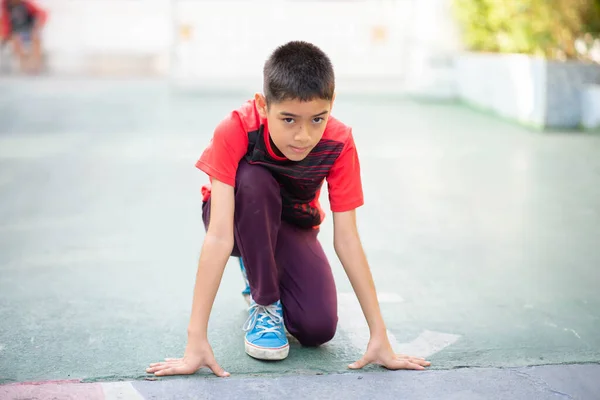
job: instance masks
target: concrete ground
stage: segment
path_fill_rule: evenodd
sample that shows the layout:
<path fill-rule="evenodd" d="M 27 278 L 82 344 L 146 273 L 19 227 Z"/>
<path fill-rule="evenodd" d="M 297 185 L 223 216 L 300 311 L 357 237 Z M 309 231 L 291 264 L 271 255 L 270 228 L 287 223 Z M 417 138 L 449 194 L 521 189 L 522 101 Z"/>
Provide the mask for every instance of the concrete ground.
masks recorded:
<path fill-rule="evenodd" d="M 212 316 L 209 336 L 219 363 L 233 375 L 228 380 L 204 379 L 209 373 L 147 381 L 146 364 L 183 354 L 197 259 L 203 236 L 199 188 L 207 179 L 194 165 L 219 119 L 246 99 L 240 95 L 200 95 L 172 92 L 164 82 L 109 82 L 36 80 L 0 83 L 0 385 L 0 399 L 47 398 L 133 398 L 227 398 L 261 390 L 261 397 L 365 398 L 376 391 L 378 398 L 582 398 L 600 398 L 600 271 L 600 135 L 532 132 L 456 105 L 338 96 L 333 115 L 353 126 L 362 164 L 366 204 L 359 212 L 360 231 L 374 275 L 390 336 L 397 350 L 428 357 L 433 364 L 429 372 L 383 372 L 375 366 L 351 373 L 346 366 L 361 356 L 369 336 L 353 293 L 333 250 L 330 212 L 320 236 L 334 268 L 341 306 L 339 331 L 333 341 L 320 349 L 304 349 L 293 343 L 289 359 L 278 363 L 259 362 L 244 355 L 242 325 L 245 319 L 241 277 L 233 260 L 227 268 Z"/>

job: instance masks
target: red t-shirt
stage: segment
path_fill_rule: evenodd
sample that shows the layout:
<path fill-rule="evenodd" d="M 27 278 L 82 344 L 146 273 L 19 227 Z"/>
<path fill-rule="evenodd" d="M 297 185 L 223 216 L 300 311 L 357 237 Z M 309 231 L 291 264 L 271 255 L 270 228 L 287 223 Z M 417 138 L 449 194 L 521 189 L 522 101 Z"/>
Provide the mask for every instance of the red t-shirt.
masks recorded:
<path fill-rule="evenodd" d="M 8 39 L 13 32 L 14 27 L 13 24 L 13 19 L 20 20 L 24 17 L 28 16 L 34 19 L 38 24 L 42 25 L 46 22 L 48 15 L 47 11 L 38 6 L 36 2 L 32 0 L 28 0 L 24 1 L 19 5 L 15 7 L 9 7 L 8 0 L 0 0 L 0 39 Z M 14 15 L 13 11 L 17 13 L 22 10 L 26 12 L 27 16 L 20 16 Z"/>
<path fill-rule="evenodd" d="M 304 160 L 296 162 L 276 155 L 270 145 L 267 120 L 260 117 L 254 100 L 250 100 L 219 123 L 209 144 L 195 165 L 211 177 L 234 187 L 239 160 L 244 159 L 250 164 L 263 166 L 269 170 L 280 184 L 282 199 L 282 219 L 301 227 L 309 228 L 319 226 L 325 215 L 319 204 L 320 190 L 325 179 L 327 179 L 331 211 L 340 212 L 352 210 L 364 204 L 359 161 L 351 129 L 333 117 L 329 118 L 322 138 Z M 203 201 L 209 200 L 210 192 L 210 184 L 202 187 Z"/>

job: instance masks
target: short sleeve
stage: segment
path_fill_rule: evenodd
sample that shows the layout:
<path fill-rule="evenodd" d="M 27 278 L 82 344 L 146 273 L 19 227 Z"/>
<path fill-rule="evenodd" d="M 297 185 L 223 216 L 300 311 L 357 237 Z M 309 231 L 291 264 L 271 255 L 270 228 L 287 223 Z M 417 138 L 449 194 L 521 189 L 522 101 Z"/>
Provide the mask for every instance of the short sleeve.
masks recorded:
<path fill-rule="evenodd" d="M 364 201 L 359 160 L 352 134 L 350 133 L 340 155 L 333 165 L 327 178 L 329 195 L 330 207 L 333 212 L 341 212 L 353 210 L 363 205 Z"/>
<path fill-rule="evenodd" d="M 204 172 L 211 177 L 216 179 L 231 186 L 235 186 L 235 182 L 236 172 L 240 161 L 246 152 L 248 145 L 248 136 L 241 122 L 238 114 L 234 112 L 218 124 L 209 144 L 202 154 L 200 158 L 196 163 L 196 167 Z"/>
<path fill-rule="evenodd" d="M 44 23 L 46 21 L 48 14 L 46 10 L 38 5 L 37 2 L 30 0 L 27 4 L 28 7 L 30 11 L 34 14 L 36 18 L 40 18 Z"/>

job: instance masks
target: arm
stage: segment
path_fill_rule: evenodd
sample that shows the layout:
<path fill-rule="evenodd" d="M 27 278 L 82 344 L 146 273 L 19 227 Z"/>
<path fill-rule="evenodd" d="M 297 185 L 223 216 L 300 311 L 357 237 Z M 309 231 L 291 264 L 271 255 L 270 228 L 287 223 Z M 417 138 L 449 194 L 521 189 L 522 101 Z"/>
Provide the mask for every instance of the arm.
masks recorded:
<path fill-rule="evenodd" d="M 5 3 L 1 0 L 0 1 L 1 8 L 0 11 L 0 40 L 2 41 L 2 45 L 10 39 L 10 34 L 11 28 L 10 17 L 6 10 Z"/>
<path fill-rule="evenodd" d="M 191 344 L 207 339 L 207 327 L 210 314 L 218 288 L 220 284 L 225 266 L 231 254 L 234 244 L 233 226 L 234 206 L 234 188 L 215 179 L 212 184 L 211 218 L 199 260 L 194 291 L 190 322 L 188 328 L 188 337 Z"/>
<path fill-rule="evenodd" d="M 235 201 L 234 190 L 237 167 L 248 147 L 248 135 L 237 112 L 232 112 L 216 127 L 213 137 L 195 166 L 212 178 L 210 221 L 202 248 L 197 271 L 190 319 L 188 327 L 188 342 L 183 359 L 168 359 L 164 362 L 151 364 L 146 371 L 158 375 L 192 374 L 204 366 L 208 367 L 217 375 L 222 377 L 229 376 L 217 363 L 207 339 L 207 328 L 210 314 L 225 267 L 234 245 L 234 213 Z"/>
<path fill-rule="evenodd" d="M 29 0 L 26 4 L 29 10 L 35 17 L 35 24 L 34 29 L 38 31 L 44 26 L 47 20 L 48 15 L 46 10 L 40 7 L 35 1 Z"/>
<path fill-rule="evenodd" d="M 360 304 L 368 324 L 371 336 L 382 337 L 387 337 L 386 327 L 381 315 L 375 287 L 368 263 L 359 236 L 356 223 L 356 213 L 353 209 L 352 211 L 333 213 L 334 227 L 334 246 L 336 253 L 342 264 Z"/>
<path fill-rule="evenodd" d="M 370 363 L 380 364 L 389 369 L 423 369 L 431 363 L 419 358 L 395 354 L 387 336 L 387 332 L 379 306 L 375 287 L 369 265 L 364 252 L 357 228 L 355 210 L 343 212 L 334 212 L 334 247 L 360 303 L 361 308 L 369 326 L 370 334 L 370 339 L 367 351 L 361 359 L 349 366 L 353 369 L 359 369 Z"/>
<path fill-rule="evenodd" d="M 211 218 L 199 259 L 190 320 L 188 328 L 188 342 L 183 359 L 168 359 L 164 362 L 151 364 L 147 371 L 156 375 L 192 374 L 202 367 L 208 367 L 217 375 L 223 377 L 230 376 L 217 364 L 207 338 L 207 328 L 210 314 L 222 277 L 224 269 L 234 245 L 233 227 L 234 205 L 234 188 L 213 178 L 212 189 Z"/>

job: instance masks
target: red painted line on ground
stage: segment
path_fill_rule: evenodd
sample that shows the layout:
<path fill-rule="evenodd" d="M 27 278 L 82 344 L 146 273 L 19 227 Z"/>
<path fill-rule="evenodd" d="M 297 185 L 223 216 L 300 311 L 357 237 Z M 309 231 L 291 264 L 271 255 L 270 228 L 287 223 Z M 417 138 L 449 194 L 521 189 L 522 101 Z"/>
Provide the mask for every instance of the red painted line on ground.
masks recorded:
<path fill-rule="evenodd" d="M 71 380 L 58 380 L 36 381 L 30 381 L 11 383 L 5 384 L 1 386 L 13 386 L 34 385 L 56 384 L 70 384 L 79 383 L 82 381 L 77 379 L 73 379 Z"/>
<path fill-rule="evenodd" d="M 14 384 L 9 384 L 0 386 L 0 399 L 7 400 L 25 399 L 48 400 L 53 400 L 57 399 L 66 400 L 105 400 L 104 392 L 100 383 L 82 383 L 78 380 L 64 380 L 60 381 L 32 382 L 26 382 Z"/>

